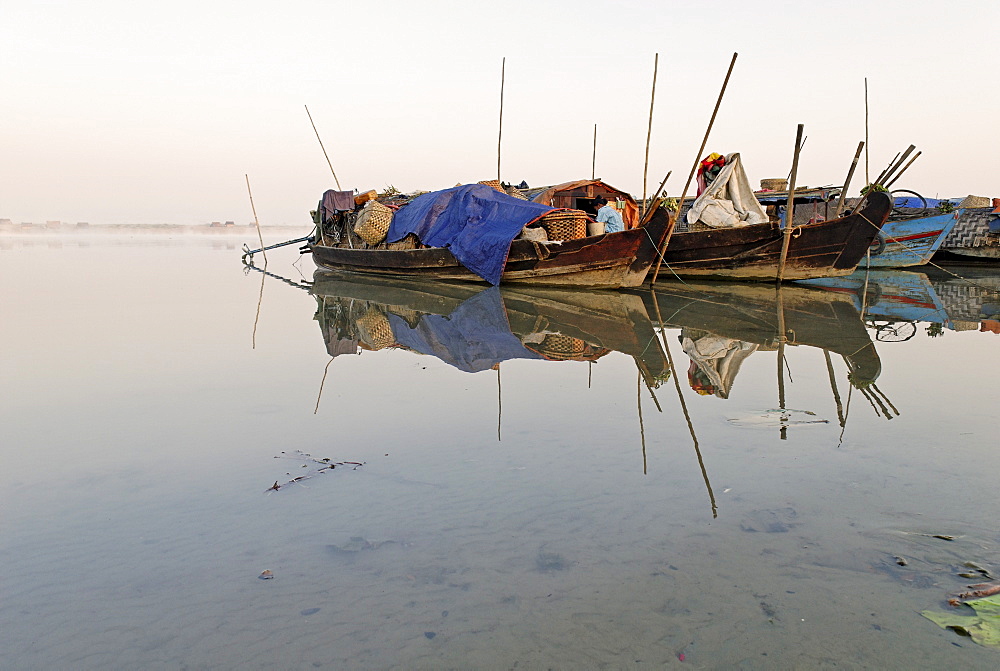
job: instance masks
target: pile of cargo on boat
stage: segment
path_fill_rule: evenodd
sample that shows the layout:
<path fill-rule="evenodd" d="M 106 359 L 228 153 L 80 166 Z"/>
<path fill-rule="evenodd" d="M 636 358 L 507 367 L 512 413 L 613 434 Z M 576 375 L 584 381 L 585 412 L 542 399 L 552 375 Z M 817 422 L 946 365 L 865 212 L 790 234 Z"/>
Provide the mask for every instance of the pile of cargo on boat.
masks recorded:
<path fill-rule="evenodd" d="M 621 288 L 641 285 L 661 243 L 665 241 L 672 223 L 667 213 L 656 208 L 640 221 L 637 204 L 630 195 L 593 178 L 530 191 L 524 183 L 515 187 L 492 179 L 433 192 L 402 194 L 391 188 L 383 192 L 326 191 L 312 217 L 317 229 L 307 245 L 320 271 L 346 271 L 402 277 L 487 282 L 494 285 L 511 282 L 601 288 Z M 603 218 L 621 219 L 615 230 L 605 230 Z"/>

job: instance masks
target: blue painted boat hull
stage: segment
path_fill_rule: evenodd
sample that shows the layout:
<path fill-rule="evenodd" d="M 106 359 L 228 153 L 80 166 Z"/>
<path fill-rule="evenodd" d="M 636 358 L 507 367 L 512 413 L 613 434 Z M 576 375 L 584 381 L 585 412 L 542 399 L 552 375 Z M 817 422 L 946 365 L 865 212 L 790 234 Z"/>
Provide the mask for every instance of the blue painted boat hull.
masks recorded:
<path fill-rule="evenodd" d="M 888 221 L 883 224 L 879 237 L 872 245 L 871 254 L 861 259 L 858 268 L 894 268 L 927 264 L 955 225 L 962 210 L 957 210 L 949 213 L 911 219 Z"/>

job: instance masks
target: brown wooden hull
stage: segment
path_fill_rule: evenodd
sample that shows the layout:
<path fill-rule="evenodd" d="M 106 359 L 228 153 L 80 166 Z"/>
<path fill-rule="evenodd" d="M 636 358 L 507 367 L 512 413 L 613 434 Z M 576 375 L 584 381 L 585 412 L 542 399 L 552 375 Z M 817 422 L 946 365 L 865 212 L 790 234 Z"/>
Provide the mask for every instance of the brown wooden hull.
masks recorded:
<path fill-rule="evenodd" d="M 665 279 L 672 276 L 769 281 L 777 279 L 783 233 L 776 222 L 739 227 L 675 233 L 669 241 L 658 277 Z M 798 227 L 790 240 L 784 276 L 785 281 L 844 275 L 852 272 L 863 257 L 891 211 L 892 201 L 886 194 L 874 193 L 865 202 L 862 208 L 845 217 Z"/>
<path fill-rule="evenodd" d="M 640 286 L 645 281 L 648 270 L 656 257 L 656 248 L 673 224 L 665 212 L 659 209 L 645 227 L 546 245 L 520 240 L 512 242 L 500 284 L 522 283 L 526 284 L 614 289 Z M 435 248 L 404 250 L 372 249 L 353 249 L 313 243 L 310 248 L 319 269 L 395 277 L 453 281 L 484 282 L 479 276 L 462 266 L 447 248 Z"/>

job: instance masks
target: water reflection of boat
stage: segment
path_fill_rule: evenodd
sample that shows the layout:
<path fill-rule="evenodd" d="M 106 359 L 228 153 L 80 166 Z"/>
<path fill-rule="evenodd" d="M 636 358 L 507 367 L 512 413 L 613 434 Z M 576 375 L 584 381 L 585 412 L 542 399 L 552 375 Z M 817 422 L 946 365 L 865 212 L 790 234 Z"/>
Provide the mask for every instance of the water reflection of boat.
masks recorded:
<path fill-rule="evenodd" d="M 490 369 L 509 359 L 594 361 L 615 350 L 633 357 L 646 383 L 653 386 L 667 374 L 668 366 L 653 326 L 640 297 L 626 293 L 571 291 L 554 289 L 493 287 L 485 289 L 477 285 L 438 282 L 424 283 L 404 280 L 317 273 L 311 291 L 318 301 L 317 318 L 331 357 L 364 349 L 397 348 L 433 356 L 461 370 L 472 373 Z"/>
<path fill-rule="evenodd" d="M 663 283 L 654 292 L 643 296 L 649 310 L 658 311 L 667 327 L 680 327 L 690 333 L 706 333 L 747 344 L 742 350 L 775 350 L 785 337 L 784 344 L 811 346 L 844 356 L 851 370 L 851 380 L 857 386 L 864 386 L 876 380 L 881 370 L 880 360 L 858 311 L 850 299 L 803 287 L 783 286 L 779 293 L 774 286 L 754 285 L 723 285 L 680 283 Z"/>
<path fill-rule="evenodd" d="M 901 325 L 922 322 L 937 323 L 953 329 L 948 312 L 927 275 L 923 273 L 899 270 L 873 270 L 861 270 L 841 278 L 828 278 L 804 281 L 800 283 L 823 289 L 849 298 L 865 317 L 873 322 L 878 340 L 901 340 L 908 334 L 915 334 L 916 328 L 905 328 Z"/>
<path fill-rule="evenodd" d="M 927 274 L 897 270 L 884 270 L 858 271 L 846 277 L 806 280 L 801 283 L 849 297 L 877 332 L 877 340 L 904 340 L 915 335 L 918 323 L 923 322 L 958 331 L 978 329 L 993 331 L 1000 315 L 1000 275 L 995 271 L 972 268 L 953 268 L 963 275 L 931 268 Z"/>

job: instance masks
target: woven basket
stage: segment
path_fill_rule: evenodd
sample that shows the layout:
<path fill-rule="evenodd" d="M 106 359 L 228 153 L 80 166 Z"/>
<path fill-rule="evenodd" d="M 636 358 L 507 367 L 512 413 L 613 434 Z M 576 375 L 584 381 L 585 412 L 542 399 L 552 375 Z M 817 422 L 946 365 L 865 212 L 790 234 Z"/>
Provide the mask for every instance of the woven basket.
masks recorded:
<path fill-rule="evenodd" d="M 787 179 L 781 178 L 773 178 L 769 179 L 761 179 L 760 186 L 762 190 L 779 191 L 786 191 L 788 188 L 788 183 Z"/>
<path fill-rule="evenodd" d="M 513 186 L 509 186 L 505 191 L 506 194 L 519 199 L 528 201 L 528 199 L 519 189 Z"/>
<path fill-rule="evenodd" d="M 556 360 L 569 360 L 579 358 L 585 352 L 586 344 L 583 340 L 559 334 L 547 334 L 540 344 L 537 346 L 536 351 L 549 359 Z"/>
<path fill-rule="evenodd" d="M 557 210 L 544 215 L 538 222 L 545 230 L 549 240 L 559 241 L 580 239 L 587 236 L 587 227 L 588 219 L 585 212 L 578 210 Z"/>
<path fill-rule="evenodd" d="M 486 180 L 482 181 L 479 181 L 478 184 L 489 186 L 502 193 L 506 193 L 500 181 L 498 180 Z"/>
<path fill-rule="evenodd" d="M 353 231 L 367 243 L 375 246 L 384 240 L 391 225 L 393 211 L 375 200 L 370 200 L 365 205 L 358 218 Z"/>
<path fill-rule="evenodd" d="M 356 321 L 360 341 L 374 350 L 378 350 L 393 346 L 396 341 L 390 324 L 386 316 L 374 307 L 370 307 L 367 312 Z"/>

